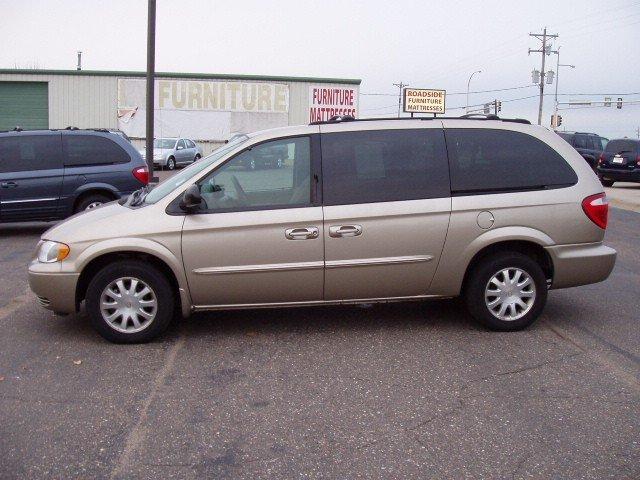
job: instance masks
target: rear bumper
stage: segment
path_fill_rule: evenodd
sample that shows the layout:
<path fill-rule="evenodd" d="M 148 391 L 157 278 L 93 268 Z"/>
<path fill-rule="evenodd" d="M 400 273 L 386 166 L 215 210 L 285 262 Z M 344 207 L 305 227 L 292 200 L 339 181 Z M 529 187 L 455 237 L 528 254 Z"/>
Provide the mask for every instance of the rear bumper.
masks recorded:
<path fill-rule="evenodd" d="M 59 264 L 44 264 L 34 261 L 29 265 L 28 274 L 28 279 L 31 290 L 35 293 L 38 298 L 38 303 L 43 307 L 50 310 L 61 313 L 72 313 L 76 311 L 76 288 L 79 277 L 79 273 L 63 273 L 59 272 Z"/>
<path fill-rule="evenodd" d="M 551 288 L 564 288 L 601 282 L 609 276 L 614 267 L 617 254 L 615 250 L 600 243 L 590 243 L 545 247 L 551 257 L 554 271 L 553 280 Z"/>
<path fill-rule="evenodd" d="M 600 175 L 608 179 L 615 181 L 640 182 L 640 170 L 636 169 L 632 170 L 610 169 L 602 168 L 598 168 L 597 171 Z"/>

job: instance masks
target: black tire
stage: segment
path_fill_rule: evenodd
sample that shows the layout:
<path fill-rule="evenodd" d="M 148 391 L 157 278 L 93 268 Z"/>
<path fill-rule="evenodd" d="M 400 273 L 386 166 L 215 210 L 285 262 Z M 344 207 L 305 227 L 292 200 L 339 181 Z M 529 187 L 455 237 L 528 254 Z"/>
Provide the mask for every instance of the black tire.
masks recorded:
<path fill-rule="evenodd" d="M 546 303 L 547 295 L 547 284 L 544 272 L 539 264 L 529 256 L 516 252 L 505 252 L 487 257 L 477 264 L 469 274 L 465 284 L 464 295 L 467 308 L 472 317 L 490 329 L 498 331 L 516 331 L 526 328 L 534 322 L 542 311 Z M 518 268 L 530 276 L 535 286 L 535 297 L 529 311 L 521 317 L 514 320 L 506 320 L 496 317 L 490 310 L 485 301 L 485 290 L 492 277 L 502 270 L 509 268 Z"/>
<path fill-rule="evenodd" d="M 86 309 L 91 326 L 105 339 L 114 343 L 144 343 L 153 339 L 165 331 L 174 317 L 176 304 L 174 292 L 169 281 L 161 271 L 148 263 L 136 260 L 125 260 L 109 264 L 99 271 L 90 281 L 86 295 Z M 154 293 L 157 301 L 157 313 L 147 327 L 140 331 L 132 333 L 127 333 L 119 331 L 110 326 L 102 316 L 100 305 L 102 293 L 108 285 L 121 277 L 134 277 L 146 283 Z"/>
<path fill-rule="evenodd" d="M 169 157 L 166 164 L 166 168 L 171 171 L 176 169 L 176 163 L 174 158 L 173 157 Z"/>
<path fill-rule="evenodd" d="M 110 202 L 114 199 L 104 194 L 95 193 L 84 196 L 77 202 L 74 209 L 74 214 L 87 209 L 106 203 Z"/>
<path fill-rule="evenodd" d="M 194 162 L 198 162 L 196 161 L 200 160 L 201 156 L 200 154 L 196 154 L 194 160 Z"/>
<path fill-rule="evenodd" d="M 606 179 L 599 175 L 599 178 L 602 185 L 606 187 L 610 187 L 614 185 L 615 182 L 612 180 Z"/>

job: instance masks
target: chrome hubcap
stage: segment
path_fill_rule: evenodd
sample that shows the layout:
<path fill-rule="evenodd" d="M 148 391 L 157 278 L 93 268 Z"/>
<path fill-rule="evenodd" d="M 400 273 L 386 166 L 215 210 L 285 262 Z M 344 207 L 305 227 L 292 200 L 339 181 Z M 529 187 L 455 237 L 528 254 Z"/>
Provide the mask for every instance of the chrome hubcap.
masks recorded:
<path fill-rule="evenodd" d="M 157 312 L 157 299 L 154 291 L 142 280 L 132 277 L 122 277 L 110 283 L 102 292 L 100 306 L 102 317 L 110 327 L 120 332 L 133 333 L 146 329 L 153 321 Z"/>
<path fill-rule="evenodd" d="M 103 202 L 92 202 L 86 206 L 85 210 L 89 210 L 97 207 L 103 204 Z"/>
<path fill-rule="evenodd" d="M 512 321 L 520 319 L 529 312 L 535 302 L 536 294 L 535 283 L 528 273 L 521 269 L 512 267 L 501 270 L 494 274 L 488 282 L 485 289 L 485 303 L 492 315 L 501 320 L 506 321 Z"/>

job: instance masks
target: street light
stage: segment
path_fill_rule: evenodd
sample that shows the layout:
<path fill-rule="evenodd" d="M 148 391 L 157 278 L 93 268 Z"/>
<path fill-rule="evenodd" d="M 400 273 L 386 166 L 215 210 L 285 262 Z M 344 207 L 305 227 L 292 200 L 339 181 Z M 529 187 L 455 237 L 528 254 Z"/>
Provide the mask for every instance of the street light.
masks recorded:
<path fill-rule="evenodd" d="M 474 71 L 470 76 L 468 82 L 466 97 L 466 102 L 465 113 L 468 113 L 469 111 L 469 94 L 470 82 L 473 76 L 477 73 L 482 73 L 481 69 L 477 71 Z"/>
<path fill-rule="evenodd" d="M 556 50 L 557 60 L 556 76 L 555 95 L 555 110 L 554 114 L 556 119 L 558 114 L 558 89 L 559 79 L 560 67 L 569 67 L 573 69 L 576 67 L 570 64 L 559 64 L 560 54 L 560 46 Z"/>

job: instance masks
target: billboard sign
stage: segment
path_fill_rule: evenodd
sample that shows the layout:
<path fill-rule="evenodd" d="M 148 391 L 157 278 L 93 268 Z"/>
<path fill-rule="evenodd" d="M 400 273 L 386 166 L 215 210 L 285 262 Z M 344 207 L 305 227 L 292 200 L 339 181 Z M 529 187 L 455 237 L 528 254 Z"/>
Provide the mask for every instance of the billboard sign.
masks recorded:
<path fill-rule="evenodd" d="M 165 137 L 187 137 L 197 140 L 224 141 L 236 132 L 247 132 L 288 125 L 289 89 L 288 84 L 261 82 L 156 79 L 154 89 L 154 130 L 156 138 Z M 132 138 L 144 138 L 146 133 L 145 127 L 146 107 L 146 79 L 122 78 L 118 80 L 118 127 Z"/>
<path fill-rule="evenodd" d="M 420 113 L 445 114 L 445 104 L 446 90 L 426 89 L 405 88 L 403 91 L 403 111 L 409 113 Z"/>
<path fill-rule="evenodd" d="M 309 122 L 324 121 L 328 120 L 335 115 L 340 116 L 349 115 L 357 118 L 358 106 L 358 89 L 353 87 L 337 87 L 324 85 L 314 85 L 309 87 Z"/>

